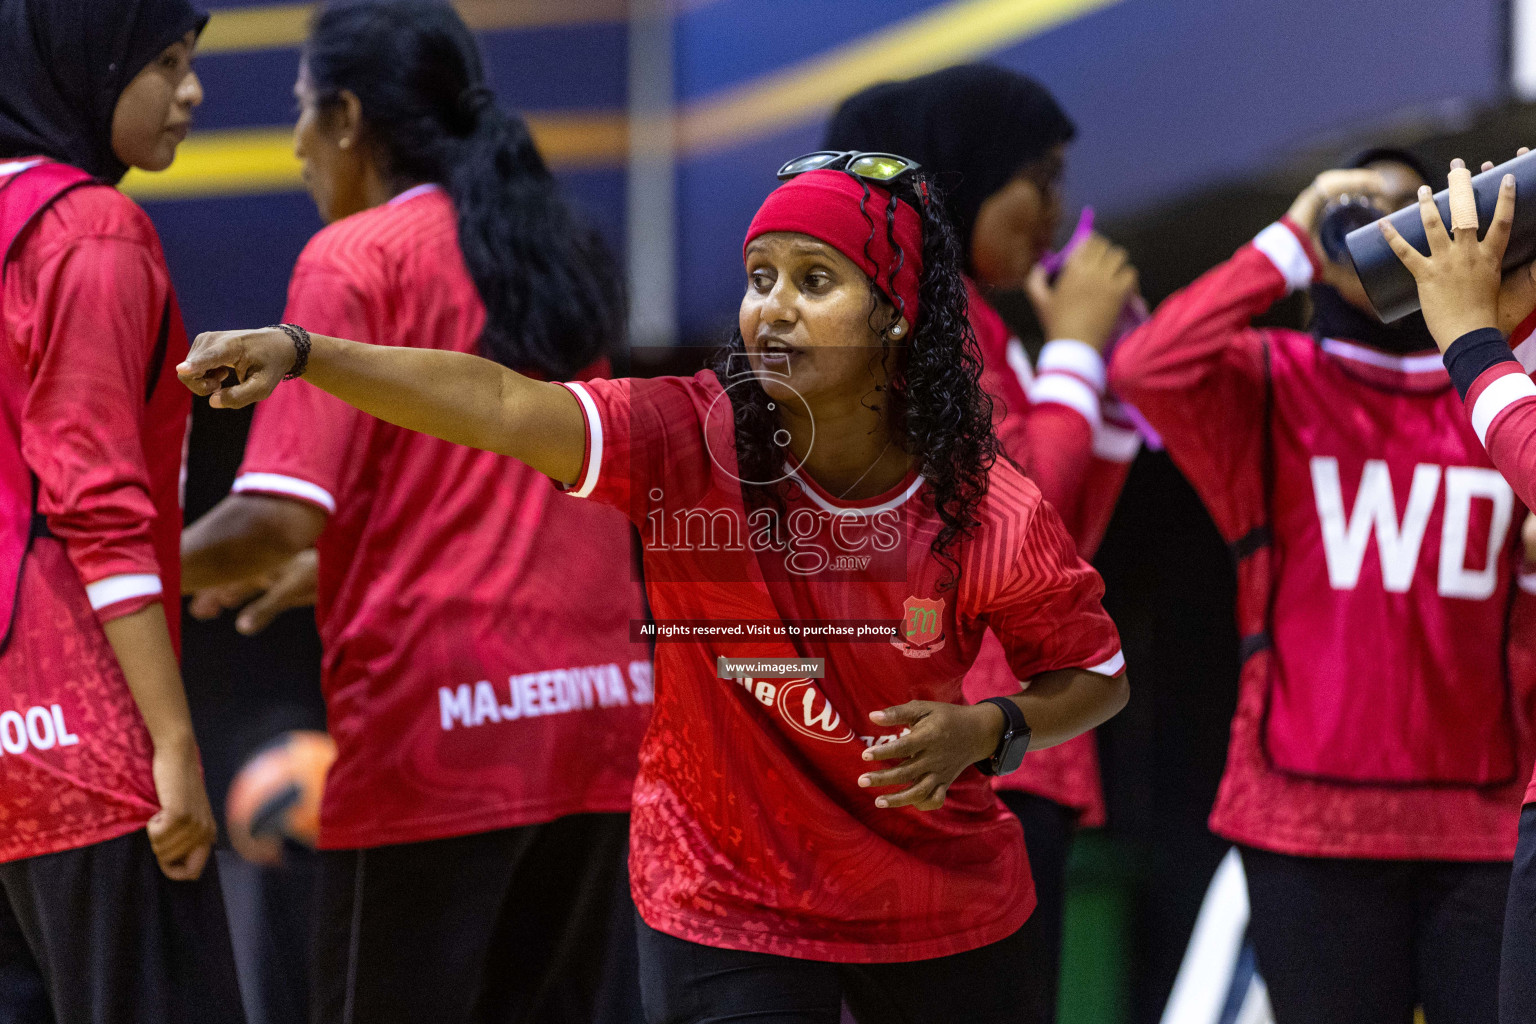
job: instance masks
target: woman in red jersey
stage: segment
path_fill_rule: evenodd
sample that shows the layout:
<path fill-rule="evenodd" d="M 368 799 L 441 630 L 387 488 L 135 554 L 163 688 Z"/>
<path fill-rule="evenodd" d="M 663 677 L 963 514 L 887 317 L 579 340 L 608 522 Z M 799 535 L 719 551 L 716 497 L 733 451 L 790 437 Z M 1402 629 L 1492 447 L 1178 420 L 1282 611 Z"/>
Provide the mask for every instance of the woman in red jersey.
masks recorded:
<path fill-rule="evenodd" d="M 631 884 L 640 914 L 641 977 L 647 1018 L 654 1022 L 835 1022 L 844 996 L 862 1021 L 1007 1021 L 1038 1014 L 1042 976 L 1021 964 L 1016 939 L 1034 904 L 1020 829 L 979 772 L 1015 769 L 1031 729 L 1037 747 L 1059 744 L 1109 718 L 1128 698 L 1117 634 L 1099 604 L 1102 587 L 1035 486 L 996 453 L 954 242 L 934 186 L 898 158 L 791 160 L 750 226 L 743 253 L 748 278 L 736 335 L 715 366 L 692 377 L 548 384 L 469 355 L 363 344 L 273 329 L 205 335 L 180 372 L 188 384 L 228 408 L 266 396 L 285 373 L 307 373 L 313 385 L 399 425 L 518 458 L 582 496 L 623 509 L 642 530 L 648 594 L 658 625 L 658 705 L 642 751 L 631 827 Z M 962 680 L 990 628 L 1027 691 L 974 706 L 962 704 Z"/>
<path fill-rule="evenodd" d="M 304 382 L 287 383 L 256 416 L 234 492 L 184 533 L 183 556 L 188 590 L 254 576 L 317 543 L 324 693 L 337 754 L 322 797 L 314 1020 L 587 1022 L 636 1012 L 632 914 L 622 881 L 631 791 L 653 689 L 647 648 L 630 640 L 630 624 L 643 614 L 628 525 L 619 513 L 562 495 L 527 465 L 409 432 L 363 414 Z M 538 378 L 567 379 L 600 373 L 623 328 L 619 272 L 597 236 L 567 209 L 520 119 L 495 105 L 473 37 L 450 5 L 424 0 L 368 0 L 322 8 L 302 53 L 295 148 L 326 226 L 306 247 L 292 276 L 287 318 L 380 345 L 420 344 L 456 353 L 481 353 Z M 600 1010 L 605 967 L 628 964 L 628 984 L 606 993 Z"/>
<path fill-rule="evenodd" d="M 1419 192 L 1418 201 L 1430 251 L 1427 255 L 1412 248 L 1384 219 L 1381 223 L 1390 245 L 1416 279 L 1425 319 L 1464 403 L 1468 417 L 1491 458 L 1529 508 L 1536 504 L 1536 386 L 1511 352 L 1506 334 L 1530 314 L 1533 297 L 1531 267 L 1504 278 L 1502 263 L 1514 220 L 1516 189 L 1512 174 L 1503 178 L 1496 208 L 1481 242 L 1476 223 L 1448 231 L 1427 187 Z M 1525 790 L 1504 922 L 1498 1017 L 1503 1024 L 1528 1024 L 1536 1020 L 1536 781 Z M 1451 180 L 1452 204 L 1472 201 L 1470 181 Z"/>
<path fill-rule="evenodd" d="M 1344 195 L 1369 197 L 1379 210 L 1400 206 L 1428 177 L 1410 154 L 1378 150 L 1315 179 L 1278 222 L 1163 305 L 1118 347 L 1110 367 L 1110 383 L 1151 420 L 1232 548 L 1238 564 L 1238 619 L 1244 661 L 1226 768 L 1211 819 L 1212 830 L 1240 846 L 1251 904 L 1249 935 L 1280 1024 L 1413 1020 L 1418 1005 L 1429 1023 L 1490 1021 L 1496 1017 L 1498 953 L 1517 815 L 1533 752 L 1525 709 L 1533 693 L 1531 666 L 1516 644 L 1531 609 L 1515 585 L 1520 556 L 1514 493 L 1493 467 L 1466 419 L 1422 318 L 1383 325 L 1374 317 L 1354 269 L 1320 243 L 1322 212 Z M 1311 332 L 1258 328 L 1251 323 L 1284 295 L 1306 288 L 1314 309 Z"/>
<path fill-rule="evenodd" d="M 206 17 L 182 0 L 16 0 L 0 6 L 0 368 L 0 938 L 0 1017 L 68 1022 L 227 1022 L 242 1019 L 223 904 L 209 855 L 215 832 L 177 662 L 179 478 L 189 405 L 173 374 L 187 343 L 157 234 L 143 210 L 113 187 L 130 166 L 161 171 L 171 163 L 203 93 L 189 60 Z"/>
<path fill-rule="evenodd" d="M 965 261 L 970 315 L 983 359 L 982 384 L 993 395 L 999 441 L 1062 517 L 1083 558 L 1091 559 L 1106 528 L 1140 440 L 1135 431 L 1104 418 L 1104 352 L 1138 279 L 1123 250 L 1094 235 L 1075 249 L 1052 283 L 1038 263 L 1060 228 L 1059 178 L 1075 127 L 1046 88 L 1024 75 L 989 65 L 959 65 L 906 81 L 875 85 L 843 102 L 831 119 L 824 141 L 828 149 L 896 152 L 918 161 L 925 173 L 958 183 L 946 193 L 946 205 Z M 1105 810 L 1092 734 L 1026 758 L 1019 772 L 994 779 L 994 789 L 1022 822 L 1038 904 L 1030 922 L 1027 962 L 1054 977 L 1058 974 L 1067 856 L 1075 824 L 1102 825 Z M 984 296 L 999 289 L 1028 289 L 1048 340 L 1035 364 Z M 972 700 L 1012 692 L 1018 684 L 996 639 L 987 642 L 967 678 L 966 695 Z"/>

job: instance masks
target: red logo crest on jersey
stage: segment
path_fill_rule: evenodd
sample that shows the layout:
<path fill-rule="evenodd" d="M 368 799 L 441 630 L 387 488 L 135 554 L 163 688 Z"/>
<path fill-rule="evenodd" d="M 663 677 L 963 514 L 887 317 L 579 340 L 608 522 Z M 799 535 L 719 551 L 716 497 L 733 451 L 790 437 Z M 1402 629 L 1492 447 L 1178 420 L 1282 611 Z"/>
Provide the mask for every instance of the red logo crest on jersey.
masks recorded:
<path fill-rule="evenodd" d="M 926 599 L 913 596 L 906 599 L 903 606 L 903 617 L 898 637 L 892 639 L 891 643 L 909 657 L 926 657 L 943 648 L 946 640 L 943 630 L 944 599 Z"/>
<path fill-rule="evenodd" d="M 855 738 L 852 728 L 843 722 L 828 700 L 816 687 L 811 679 L 787 680 L 779 686 L 776 703 L 780 714 L 792 728 L 808 737 L 834 743 L 848 743 Z"/>

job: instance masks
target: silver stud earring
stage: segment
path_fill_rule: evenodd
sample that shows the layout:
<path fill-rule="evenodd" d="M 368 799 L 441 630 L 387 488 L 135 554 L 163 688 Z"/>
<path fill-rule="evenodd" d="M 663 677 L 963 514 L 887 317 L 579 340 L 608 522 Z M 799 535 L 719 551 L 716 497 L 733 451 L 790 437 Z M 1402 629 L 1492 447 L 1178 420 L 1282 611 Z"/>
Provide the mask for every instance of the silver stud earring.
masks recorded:
<path fill-rule="evenodd" d="M 899 323 L 892 326 L 889 330 L 890 336 L 900 338 L 904 332 L 904 327 Z"/>

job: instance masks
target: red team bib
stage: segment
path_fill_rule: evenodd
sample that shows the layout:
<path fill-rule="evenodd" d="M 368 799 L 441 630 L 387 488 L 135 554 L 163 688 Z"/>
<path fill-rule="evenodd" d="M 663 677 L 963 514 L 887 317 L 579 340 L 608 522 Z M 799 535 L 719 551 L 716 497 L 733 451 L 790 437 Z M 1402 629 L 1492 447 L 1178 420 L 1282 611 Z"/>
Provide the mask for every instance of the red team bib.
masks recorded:
<path fill-rule="evenodd" d="M 74 188 L 92 180 L 76 169 L 45 161 L 0 181 L 0 237 L 7 251 L 0 361 L 0 595 L 0 730 L 0 862 L 21 859 L 106 841 L 141 827 L 157 809 L 149 737 L 100 622 L 158 601 L 165 605 L 173 642 L 179 625 L 179 479 L 190 397 L 172 378 L 187 344 L 153 228 L 141 210 L 111 187 Z M 46 515 L 53 536 L 31 528 L 35 510 Z M 80 395 L 94 388 L 90 417 L 80 416 Z"/>
<path fill-rule="evenodd" d="M 1272 345 L 1273 536 L 1276 571 L 1270 628 L 1273 650 L 1265 744 L 1277 768 L 1297 774 L 1351 782 L 1486 785 L 1509 782 L 1517 775 L 1515 723 L 1504 649 L 1517 561 L 1517 501 L 1459 410 L 1438 355 L 1397 358 L 1331 339 L 1318 344 L 1281 334 Z M 1401 372 L 1394 388 L 1371 381 L 1372 362 L 1386 362 Z"/>

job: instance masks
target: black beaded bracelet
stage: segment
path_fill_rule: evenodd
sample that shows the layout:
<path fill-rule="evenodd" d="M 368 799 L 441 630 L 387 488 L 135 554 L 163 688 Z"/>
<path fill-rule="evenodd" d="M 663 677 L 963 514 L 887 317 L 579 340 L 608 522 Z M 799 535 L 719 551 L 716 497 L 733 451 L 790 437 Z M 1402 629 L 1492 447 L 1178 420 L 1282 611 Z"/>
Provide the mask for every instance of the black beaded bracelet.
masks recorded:
<path fill-rule="evenodd" d="M 293 342 L 296 352 L 296 358 L 292 367 L 284 376 L 284 380 L 295 379 L 302 376 L 307 368 L 307 363 L 312 344 L 309 332 L 303 327 L 292 324 L 270 324 L 268 329 L 275 329 L 283 331 Z"/>

